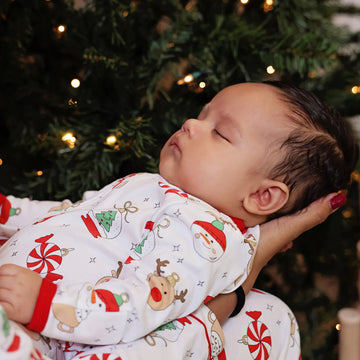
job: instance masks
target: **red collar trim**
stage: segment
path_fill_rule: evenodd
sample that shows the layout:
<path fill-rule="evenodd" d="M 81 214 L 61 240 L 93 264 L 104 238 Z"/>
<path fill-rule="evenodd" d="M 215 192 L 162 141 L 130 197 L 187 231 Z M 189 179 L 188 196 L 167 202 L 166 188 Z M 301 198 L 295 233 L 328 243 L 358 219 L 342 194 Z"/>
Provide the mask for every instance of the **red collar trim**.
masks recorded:
<path fill-rule="evenodd" d="M 247 229 L 244 224 L 244 223 L 241 219 L 232 217 L 231 218 L 233 221 L 243 234 L 246 233 Z"/>

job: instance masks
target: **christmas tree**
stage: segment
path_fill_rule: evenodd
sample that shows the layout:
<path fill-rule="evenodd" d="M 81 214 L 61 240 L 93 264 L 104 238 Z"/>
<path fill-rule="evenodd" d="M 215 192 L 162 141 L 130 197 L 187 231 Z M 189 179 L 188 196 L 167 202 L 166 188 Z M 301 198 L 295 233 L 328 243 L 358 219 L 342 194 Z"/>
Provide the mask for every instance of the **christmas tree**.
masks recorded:
<path fill-rule="evenodd" d="M 239 82 L 279 79 L 288 80 L 317 93 L 346 117 L 360 115 L 360 87 L 359 34 L 337 26 L 331 21 L 335 13 L 359 14 L 359 9 L 349 5 L 345 7 L 332 1 L 292 0 L 211 0 L 118 0 L 69 1 L 61 0 L 5 0 L 0 3 L 0 64 L 2 71 L 0 86 L 0 163 L 0 192 L 40 199 L 79 199 L 85 190 L 97 189 L 115 179 L 135 171 L 156 171 L 159 152 L 162 144 L 174 130 L 179 128 L 186 118 L 196 116 L 201 108 L 223 87 Z M 358 179 L 356 173 L 349 194 L 347 207 L 316 229 L 303 236 L 308 239 L 296 242 L 296 249 L 275 259 L 259 278 L 258 286 L 283 298 L 296 313 L 301 327 L 304 359 L 337 359 L 336 311 L 341 307 L 352 305 L 357 301 L 356 278 L 358 261 L 355 250 L 359 232 Z M 329 294 L 321 285 L 333 279 L 336 294 Z"/>

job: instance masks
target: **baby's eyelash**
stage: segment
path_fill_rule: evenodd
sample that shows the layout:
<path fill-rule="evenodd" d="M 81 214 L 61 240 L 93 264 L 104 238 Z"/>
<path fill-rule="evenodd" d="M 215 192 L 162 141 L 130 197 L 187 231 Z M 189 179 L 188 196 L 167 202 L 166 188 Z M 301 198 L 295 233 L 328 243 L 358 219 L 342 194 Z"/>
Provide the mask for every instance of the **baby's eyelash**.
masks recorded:
<path fill-rule="evenodd" d="M 227 141 L 229 140 L 216 129 L 214 129 L 214 131 L 216 134 L 217 135 L 226 140 Z"/>

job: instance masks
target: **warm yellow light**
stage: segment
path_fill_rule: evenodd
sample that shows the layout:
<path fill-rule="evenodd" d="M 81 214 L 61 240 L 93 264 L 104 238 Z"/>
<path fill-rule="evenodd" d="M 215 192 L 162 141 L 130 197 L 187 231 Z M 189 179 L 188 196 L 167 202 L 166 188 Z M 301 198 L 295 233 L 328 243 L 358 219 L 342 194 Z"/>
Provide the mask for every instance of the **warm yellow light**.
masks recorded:
<path fill-rule="evenodd" d="M 344 210 L 342 213 L 343 217 L 347 219 L 351 218 L 352 216 L 352 211 L 350 210 Z"/>
<path fill-rule="evenodd" d="M 248 0 L 241 0 L 239 1 L 243 4 L 246 4 L 250 1 Z"/>
<path fill-rule="evenodd" d="M 271 65 L 267 67 L 266 70 L 268 74 L 272 74 L 275 73 L 276 69 L 275 71 L 275 68 Z"/>
<path fill-rule="evenodd" d="M 72 99 L 69 99 L 68 102 L 69 107 L 70 106 L 75 105 L 77 105 L 77 101 Z"/>
<path fill-rule="evenodd" d="M 335 327 L 337 331 L 338 329 L 338 332 L 341 328 L 341 326 L 338 322 Z"/>
<path fill-rule="evenodd" d="M 71 86 L 74 88 L 78 88 L 80 85 L 80 80 L 76 78 L 75 78 L 71 80 Z"/>
<path fill-rule="evenodd" d="M 189 74 L 184 77 L 184 82 L 189 83 L 193 81 L 193 75 Z"/>
<path fill-rule="evenodd" d="M 353 86 L 351 90 L 352 93 L 355 94 L 360 93 L 360 87 L 358 86 Z"/>
<path fill-rule="evenodd" d="M 112 135 L 111 135 L 107 137 L 106 142 L 107 145 L 111 145 L 110 146 L 115 144 L 117 140 L 116 136 Z"/>
<path fill-rule="evenodd" d="M 57 28 L 58 32 L 63 33 L 66 29 L 67 28 L 63 25 L 59 25 Z"/>
<path fill-rule="evenodd" d="M 62 136 L 62 141 L 66 142 L 71 141 L 72 137 L 73 139 L 73 134 L 70 132 L 67 133 Z"/>
<path fill-rule="evenodd" d="M 3 161 L 0 157 L 0 167 L 3 163 Z"/>
<path fill-rule="evenodd" d="M 204 82 L 200 82 L 199 85 L 199 87 L 203 89 L 204 88 L 206 87 L 206 83 Z"/>
<path fill-rule="evenodd" d="M 38 176 L 42 176 L 43 175 L 43 171 L 40 170 L 36 172 L 37 177 Z"/>
<path fill-rule="evenodd" d="M 274 1 L 272 0 L 267 0 L 265 1 L 266 5 L 271 6 L 273 5 Z"/>

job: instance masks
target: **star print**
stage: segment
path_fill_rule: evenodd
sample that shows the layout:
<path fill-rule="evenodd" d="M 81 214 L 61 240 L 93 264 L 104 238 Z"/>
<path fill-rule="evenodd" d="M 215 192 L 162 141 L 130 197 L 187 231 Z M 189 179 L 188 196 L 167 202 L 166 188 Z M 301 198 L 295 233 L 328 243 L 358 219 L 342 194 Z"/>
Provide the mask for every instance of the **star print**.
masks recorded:
<path fill-rule="evenodd" d="M 96 257 L 90 257 L 90 259 L 89 263 L 95 263 L 95 261 Z"/>
<path fill-rule="evenodd" d="M 272 311 L 273 309 L 273 305 L 267 304 L 267 310 L 268 310 Z"/>
<path fill-rule="evenodd" d="M 134 269 L 135 273 L 139 268 L 139 266 L 135 266 Z"/>
<path fill-rule="evenodd" d="M 193 356 L 194 353 L 190 351 L 192 350 L 187 350 L 186 355 L 186 357 L 190 357 L 189 358 Z"/>
<path fill-rule="evenodd" d="M 181 213 L 179 209 L 177 209 L 175 213 L 174 211 L 174 215 L 177 217 L 181 216 Z"/>
<path fill-rule="evenodd" d="M 276 324 L 280 326 L 281 322 L 280 320 L 277 320 Z"/>
<path fill-rule="evenodd" d="M 17 250 L 16 252 L 14 252 L 12 253 L 12 257 L 17 256 L 18 252 Z"/>
<path fill-rule="evenodd" d="M 176 252 L 174 251 L 179 251 L 180 244 L 176 244 L 178 245 L 173 245 L 173 251 Z"/>
<path fill-rule="evenodd" d="M 109 332 L 107 333 L 110 333 L 116 331 L 115 327 L 113 326 L 110 327 L 105 329 Z"/>
<path fill-rule="evenodd" d="M 197 285 L 197 286 L 201 286 L 202 287 L 204 285 L 205 281 L 199 281 Z"/>
<path fill-rule="evenodd" d="M 134 320 L 138 320 L 137 313 L 138 312 L 134 311 L 130 314 L 134 317 Z"/>
<path fill-rule="evenodd" d="M 144 202 L 148 202 L 150 198 L 148 197 L 147 196 L 144 200 Z"/>
<path fill-rule="evenodd" d="M 69 224 L 63 224 L 60 226 L 65 228 L 71 225 Z"/>
<path fill-rule="evenodd" d="M 227 276 L 227 272 L 224 272 L 222 278 L 226 278 Z"/>
<path fill-rule="evenodd" d="M 154 206 L 154 208 L 160 208 L 160 203 L 155 203 Z"/>
<path fill-rule="evenodd" d="M 127 321 L 129 323 L 130 323 L 134 321 L 130 318 L 128 318 Z"/>
<path fill-rule="evenodd" d="M 11 242 L 10 246 L 16 246 L 16 244 L 18 240 L 15 240 Z"/>
<path fill-rule="evenodd" d="M 129 250 L 134 250 L 137 246 L 139 244 L 135 243 L 132 242 L 131 249 Z"/>
<path fill-rule="evenodd" d="M 185 258 L 178 258 L 177 263 L 183 263 L 184 259 Z"/>

